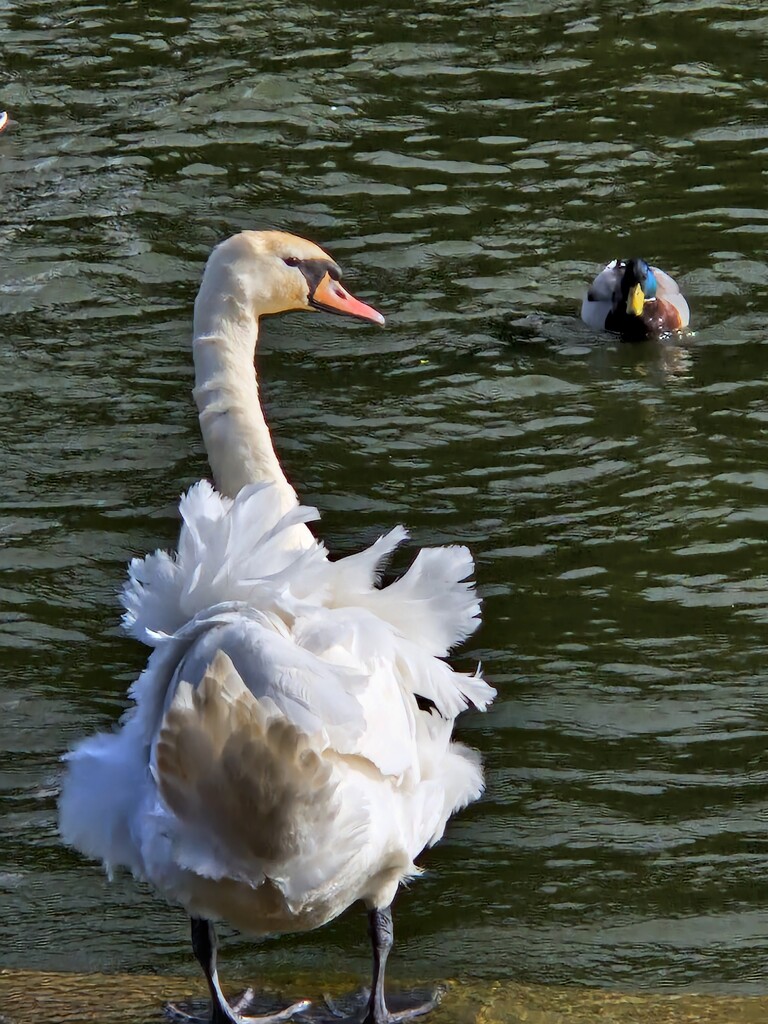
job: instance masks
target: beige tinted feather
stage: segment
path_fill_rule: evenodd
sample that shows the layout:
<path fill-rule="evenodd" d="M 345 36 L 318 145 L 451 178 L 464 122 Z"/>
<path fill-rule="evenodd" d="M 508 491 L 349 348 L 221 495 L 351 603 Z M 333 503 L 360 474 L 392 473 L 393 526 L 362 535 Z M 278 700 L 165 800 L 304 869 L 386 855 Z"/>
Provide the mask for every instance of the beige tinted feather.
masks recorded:
<path fill-rule="evenodd" d="M 313 747 L 313 740 L 284 718 L 270 699 L 256 700 L 242 682 L 229 657 L 219 651 L 196 689 L 182 682 L 163 721 L 157 748 L 156 764 L 160 794 L 178 819 L 209 836 L 212 844 L 223 847 L 240 860 L 261 862 L 264 868 L 301 854 L 320 825 L 324 830 L 338 815 L 337 785 L 332 766 Z"/>

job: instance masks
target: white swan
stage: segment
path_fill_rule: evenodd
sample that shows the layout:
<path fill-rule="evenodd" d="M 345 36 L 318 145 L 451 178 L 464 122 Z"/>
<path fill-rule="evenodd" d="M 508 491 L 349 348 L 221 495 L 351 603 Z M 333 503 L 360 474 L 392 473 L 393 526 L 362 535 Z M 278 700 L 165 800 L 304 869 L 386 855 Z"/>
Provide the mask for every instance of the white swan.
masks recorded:
<path fill-rule="evenodd" d="M 342 289 L 339 268 L 320 247 L 287 233 L 246 231 L 217 246 L 208 262 L 196 302 L 194 324 L 195 398 L 216 488 L 199 481 L 181 500 L 182 525 L 176 555 L 159 552 L 132 562 L 123 595 L 125 627 L 155 651 L 129 694 L 134 702 L 117 732 L 93 736 L 68 754 L 60 804 L 60 829 L 64 841 L 112 870 L 121 865 L 184 906 L 192 918 L 193 947 L 209 982 L 213 1024 L 249 1020 L 226 1002 L 218 983 L 213 919 L 221 918 L 252 934 L 316 929 L 359 899 L 369 908 L 375 972 L 365 1020 L 379 1024 L 394 1020 L 384 1001 L 384 964 L 392 942 L 391 903 L 401 880 L 418 872 L 415 856 L 441 837 L 449 815 L 480 795 L 483 785 L 478 755 L 450 739 L 454 719 L 469 703 L 483 710 L 495 693 L 479 676 L 454 672 L 441 658 L 477 627 L 479 608 L 471 581 L 472 559 L 463 546 L 421 550 L 406 575 L 385 587 L 376 586 L 382 563 L 407 534 L 398 527 L 359 554 L 332 561 L 305 524 L 318 514 L 300 505 L 277 460 L 259 401 L 254 359 L 260 315 L 292 309 L 324 308 L 383 324 L 383 317 Z M 309 1006 L 305 1001 L 259 1021 L 283 1020 Z"/>

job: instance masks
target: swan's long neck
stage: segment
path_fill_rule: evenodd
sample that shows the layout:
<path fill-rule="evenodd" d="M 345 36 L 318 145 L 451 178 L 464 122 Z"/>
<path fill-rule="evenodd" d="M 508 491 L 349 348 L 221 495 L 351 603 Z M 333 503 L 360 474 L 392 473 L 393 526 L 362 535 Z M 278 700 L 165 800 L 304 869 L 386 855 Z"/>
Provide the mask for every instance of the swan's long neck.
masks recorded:
<path fill-rule="evenodd" d="M 287 511 L 298 503 L 296 493 L 287 480 L 277 457 L 261 405 L 254 360 L 258 333 L 258 314 L 252 302 L 244 295 L 238 281 L 233 278 L 223 289 L 220 282 L 203 282 L 196 304 L 193 347 L 196 379 L 194 392 L 203 437 L 216 487 L 223 494 L 234 497 L 244 485 L 261 482 L 274 483 L 282 511 Z"/>

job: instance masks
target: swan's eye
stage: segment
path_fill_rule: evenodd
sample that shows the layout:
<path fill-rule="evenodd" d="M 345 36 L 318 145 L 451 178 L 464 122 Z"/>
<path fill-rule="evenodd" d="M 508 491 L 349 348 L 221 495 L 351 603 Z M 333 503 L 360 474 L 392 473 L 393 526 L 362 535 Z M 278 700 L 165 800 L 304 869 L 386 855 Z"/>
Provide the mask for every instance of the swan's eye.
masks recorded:
<path fill-rule="evenodd" d="M 301 262 L 299 258 L 295 257 L 288 257 L 283 259 L 283 261 L 287 266 L 291 267 L 295 267 L 299 266 L 300 262 Z"/>

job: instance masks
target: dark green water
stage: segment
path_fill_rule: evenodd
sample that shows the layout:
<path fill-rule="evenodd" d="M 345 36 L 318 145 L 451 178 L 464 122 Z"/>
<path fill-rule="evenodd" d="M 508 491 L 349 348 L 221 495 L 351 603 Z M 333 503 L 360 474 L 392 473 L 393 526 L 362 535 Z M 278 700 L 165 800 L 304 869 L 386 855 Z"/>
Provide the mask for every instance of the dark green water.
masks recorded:
<path fill-rule="evenodd" d="M 322 242 L 345 267 L 348 286 L 388 314 L 387 330 L 294 314 L 266 324 L 259 366 L 279 452 L 303 499 L 323 511 L 322 533 L 333 552 L 348 552 L 402 521 L 418 543 L 469 542 L 476 555 L 486 623 L 461 658 L 482 661 L 500 696 L 489 715 L 466 718 L 461 735 L 486 754 L 488 795 L 452 824 L 444 843 L 422 859 L 428 873 L 400 896 L 396 916 L 400 973 L 648 989 L 765 992 L 768 882 L 766 720 L 768 324 L 766 19 L 758 2 L 537 3 L 433 1 L 382 4 L 172 3 L 138 5 L 33 1 L 0 6 L 0 100 L 20 126 L 0 139 L 0 439 L 3 474 L 0 501 L 0 915 L 4 920 L 0 965 L 45 970 L 180 970 L 190 965 L 185 919 L 127 878 L 108 885 L 96 868 L 58 846 L 55 822 L 57 756 L 81 736 L 114 721 L 146 652 L 119 636 L 117 595 L 128 557 L 174 541 L 176 495 L 207 470 L 190 393 L 190 307 L 208 249 L 239 228 L 279 226 Z M 627 346 L 593 338 L 576 317 L 583 288 L 610 257 L 642 254 L 677 276 L 690 300 L 695 336 L 682 344 Z M 367 970 L 364 916 L 353 911 L 318 933 L 266 942 L 257 955 L 265 968 Z M 226 963 L 242 975 L 254 966 L 252 944 L 232 938 Z"/>

